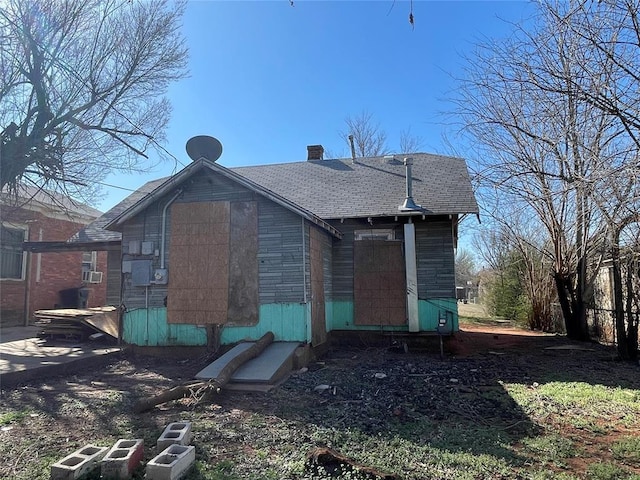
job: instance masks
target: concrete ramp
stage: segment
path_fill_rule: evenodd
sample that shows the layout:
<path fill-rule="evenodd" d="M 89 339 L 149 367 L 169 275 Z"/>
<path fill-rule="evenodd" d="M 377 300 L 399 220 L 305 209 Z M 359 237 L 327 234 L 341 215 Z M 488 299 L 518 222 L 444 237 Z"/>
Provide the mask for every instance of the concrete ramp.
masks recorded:
<path fill-rule="evenodd" d="M 235 371 L 229 383 L 223 387 L 228 390 L 259 391 L 268 391 L 289 374 L 293 367 L 293 356 L 295 351 L 299 346 L 299 342 L 274 342 L 269 345 L 259 356 L 248 361 Z M 252 346 L 256 342 L 244 342 L 236 346 L 196 374 L 197 379 L 216 379 L 222 370 L 232 359 Z"/>

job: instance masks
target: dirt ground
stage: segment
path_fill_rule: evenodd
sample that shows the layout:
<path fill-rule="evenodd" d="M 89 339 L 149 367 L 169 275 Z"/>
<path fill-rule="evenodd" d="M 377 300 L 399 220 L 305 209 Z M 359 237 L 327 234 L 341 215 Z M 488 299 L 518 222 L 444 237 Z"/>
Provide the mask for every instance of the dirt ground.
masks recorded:
<path fill-rule="evenodd" d="M 44 466 L 50 464 L 75 445 L 82 446 L 93 439 L 120 438 L 124 435 L 136 435 L 152 445 L 165 424 L 180 418 L 192 418 L 202 424 L 216 420 L 216 425 L 231 424 L 247 412 L 256 412 L 280 422 L 300 422 L 339 429 L 356 427 L 367 434 L 380 434 L 419 418 L 461 426 L 491 425 L 490 434 L 496 425 L 507 430 L 515 444 L 541 428 L 539 419 L 531 419 L 504 392 L 503 384 L 539 385 L 545 382 L 567 380 L 640 389 L 639 367 L 616 362 L 612 349 L 600 345 L 570 342 L 563 337 L 524 330 L 498 322 L 493 325 L 462 324 L 460 332 L 445 342 L 445 358 L 441 360 L 438 348 L 418 351 L 390 348 L 352 349 L 333 349 L 270 393 L 254 394 L 223 392 L 212 402 L 197 406 L 189 399 L 168 403 L 140 415 L 132 415 L 132 407 L 137 400 L 189 381 L 210 360 L 203 357 L 180 360 L 124 354 L 111 365 L 70 377 L 46 378 L 1 393 L 0 416 L 6 420 L 0 432 L 0 444 L 6 461 L 0 464 L 0 478 L 27 479 L 43 478 L 23 466 L 25 458 L 39 459 Z M 585 458 L 610 458 L 609 444 L 619 435 L 640 435 L 640 423 L 636 421 L 606 437 L 571 426 L 556 424 L 566 435 L 586 439 L 585 455 L 567 460 L 572 471 L 585 472 Z M 220 439 L 210 439 L 201 431 L 199 457 L 210 463 L 219 462 L 246 449 L 247 439 L 231 436 L 220 446 Z M 274 435 L 275 426 L 270 427 L 246 435 Z M 318 385 L 327 385 L 329 393 L 317 392 Z M 484 453 L 481 446 L 459 446 Z M 457 440 L 452 436 L 446 439 L 448 449 Z M 557 422 L 557 417 L 548 416 L 544 421 Z M 503 441 L 495 438 L 495 449 Z M 424 388 L 426 381 L 430 387 L 427 394 Z M 257 478 L 248 474 L 239 478 Z"/>

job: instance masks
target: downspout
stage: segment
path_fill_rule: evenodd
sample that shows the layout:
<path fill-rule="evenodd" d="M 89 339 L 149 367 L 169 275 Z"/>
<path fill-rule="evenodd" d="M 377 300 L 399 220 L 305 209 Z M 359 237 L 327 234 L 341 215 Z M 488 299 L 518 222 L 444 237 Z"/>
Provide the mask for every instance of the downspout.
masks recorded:
<path fill-rule="evenodd" d="M 162 215 L 161 240 L 160 253 L 160 268 L 165 269 L 165 257 L 166 235 L 166 224 L 168 207 L 173 203 L 182 192 L 180 188 L 168 201 L 163 208 Z M 149 298 L 148 293 L 149 287 L 145 285 L 145 299 L 146 321 L 146 339 L 145 343 L 149 344 Z"/>
<path fill-rule="evenodd" d="M 166 226 L 167 212 L 168 208 L 177 198 L 183 191 L 182 189 L 179 189 L 169 201 L 165 205 L 163 209 L 162 216 L 161 244 L 160 255 L 160 268 L 163 269 L 165 268 L 165 256 L 166 234 Z"/>
<path fill-rule="evenodd" d="M 419 332 L 418 286 L 417 277 L 416 245 L 415 234 L 415 226 L 412 222 L 412 218 L 408 217 L 408 223 L 404 224 L 405 261 L 407 296 L 407 311 L 409 332 Z"/>

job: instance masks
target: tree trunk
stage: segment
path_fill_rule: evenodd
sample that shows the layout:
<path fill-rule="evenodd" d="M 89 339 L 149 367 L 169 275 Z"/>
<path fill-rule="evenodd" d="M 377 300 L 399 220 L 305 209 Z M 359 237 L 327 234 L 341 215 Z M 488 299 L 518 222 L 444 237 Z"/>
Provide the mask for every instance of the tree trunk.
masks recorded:
<path fill-rule="evenodd" d="M 626 341 L 626 348 L 627 360 L 638 360 L 638 314 L 633 311 L 634 288 L 633 283 L 634 269 L 634 262 L 632 258 L 627 264 L 626 281 L 626 312 L 627 318 Z"/>
<path fill-rule="evenodd" d="M 588 327 L 586 306 L 584 301 L 586 278 L 586 260 L 584 256 L 581 256 L 577 263 L 576 287 L 573 291 L 572 304 L 573 302 L 573 311 L 578 330 L 578 335 L 575 339 L 583 341 L 590 341 L 590 336 Z"/>
<path fill-rule="evenodd" d="M 612 269 L 614 301 L 614 316 L 616 337 L 617 349 L 619 355 L 621 359 L 628 360 L 629 356 L 627 348 L 627 338 L 625 326 L 625 322 L 622 278 L 618 240 L 614 238 L 614 244 L 611 251 L 612 261 Z"/>
<path fill-rule="evenodd" d="M 222 386 L 228 383 L 234 372 L 241 366 L 249 360 L 259 355 L 274 339 L 274 334 L 271 332 L 266 332 L 256 343 L 236 357 L 223 367 L 217 378 L 207 381 L 201 381 L 175 387 L 156 396 L 144 398 L 136 403 L 133 409 L 135 413 L 139 413 L 149 410 L 155 406 L 169 401 L 192 396 L 198 401 L 203 398 L 208 394 L 218 392 Z"/>
<path fill-rule="evenodd" d="M 576 295 L 570 278 L 560 273 L 556 272 L 554 276 L 559 301 L 563 315 L 567 337 L 574 340 L 585 341 L 589 340 L 588 331 L 586 327 L 586 312 L 581 295 Z"/>
<path fill-rule="evenodd" d="M 572 339 L 575 334 L 575 331 L 572 308 L 571 307 L 570 296 L 567 290 L 565 277 L 557 271 L 554 276 L 558 297 L 564 320 L 566 332 L 568 337 Z"/>

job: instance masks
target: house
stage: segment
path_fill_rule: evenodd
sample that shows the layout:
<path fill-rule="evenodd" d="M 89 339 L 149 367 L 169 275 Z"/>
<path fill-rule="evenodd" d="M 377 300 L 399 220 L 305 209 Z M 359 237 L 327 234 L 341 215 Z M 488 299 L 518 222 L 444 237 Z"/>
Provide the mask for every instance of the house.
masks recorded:
<path fill-rule="evenodd" d="M 43 242 L 47 243 L 64 242 L 73 234 L 100 216 L 101 212 L 62 195 L 23 185 L 16 196 L 3 192 L 0 198 L 1 217 L 0 250 L 0 321 L 2 326 L 25 325 L 31 321 L 34 311 L 62 306 L 90 306 L 103 305 L 105 301 L 105 288 L 98 273 L 104 269 L 106 256 L 94 250 L 83 251 L 37 252 L 23 251 L 23 242 Z"/>
<path fill-rule="evenodd" d="M 199 157 L 174 176 L 150 182 L 77 234 L 73 240 L 84 242 L 122 243 L 120 263 L 109 261 L 108 276 L 109 292 L 122 291 L 121 301 L 126 309 L 122 321 L 122 337 L 127 343 L 144 346 L 207 345 L 216 334 L 223 345 L 256 338 L 271 330 L 277 340 L 306 342 L 316 347 L 325 343 L 330 333 L 349 332 L 432 333 L 443 327 L 450 332 L 457 330 L 457 309 L 454 266 L 459 221 L 463 215 L 479 213 L 464 159 L 416 153 L 406 162 L 404 156 L 322 160 L 322 147 L 310 146 L 308 161 L 232 168 Z"/>

